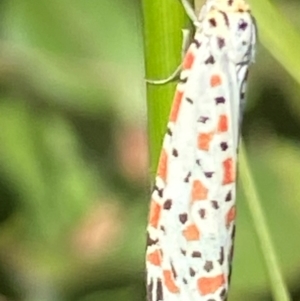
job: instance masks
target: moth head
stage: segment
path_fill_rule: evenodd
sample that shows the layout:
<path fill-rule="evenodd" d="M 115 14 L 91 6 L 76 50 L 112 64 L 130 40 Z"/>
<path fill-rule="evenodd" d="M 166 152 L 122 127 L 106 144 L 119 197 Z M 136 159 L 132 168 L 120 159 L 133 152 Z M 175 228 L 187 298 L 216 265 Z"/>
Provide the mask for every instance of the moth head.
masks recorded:
<path fill-rule="evenodd" d="M 226 12 L 250 12 L 250 8 L 248 4 L 243 0 L 208 0 L 207 5 L 209 10 L 214 8 Z"/>

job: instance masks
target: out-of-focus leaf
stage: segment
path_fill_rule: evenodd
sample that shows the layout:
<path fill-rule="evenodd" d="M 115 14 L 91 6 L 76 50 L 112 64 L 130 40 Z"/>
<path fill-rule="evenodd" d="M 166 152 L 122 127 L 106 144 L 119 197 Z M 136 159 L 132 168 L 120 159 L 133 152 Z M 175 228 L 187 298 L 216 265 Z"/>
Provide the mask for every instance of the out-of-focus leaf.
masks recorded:
<path fill-rule="evenodd" d="M 292 275 L 297 274 L 297 264 L 300 260 L 300 254 L 294 250 L 300 248 L 300 244 L 298 240 L 291 239 L 291 237 L 297 237 L 300 227 L 299 216 L 295 208 L 290 205 L 298 199 L 295 194 L 297 186 L 294 186 L 294 191 L 289 190 L 293 184 L 289 182 L 287 178 L 284 182 L 282 178 L 285 172 L 289 172 L 294 173 L 296 165 L 290 169 L 288 167 L 295 159 L 294 153 L 295 149 L 289 149 L 282 140 L 275 140 L 269 141 L 257 151 L 250 152 L 249 160 L 253 174 L 254 179 L 261 198 L 263 202 L 262 206 L 268 223 L 280 262 L 281 267 L 284 273 L 286 281 L 292 280 Z M 233 267 L 232 298 L 239 300 L 241 292 L 249 290 L 255 292 L 268 290 L 268 282 L 257 241 L 256 240 L 251 220 L 243 196 L 239 193 L 238 200 L 238 210 L 236 252 Z M 293 180 L 297 181 L 296 176 Z M 292 173 L 289 177 L 291 180 Z"/>
<path fill-rule="evenodd" d="M 110 1 L 106 2 L 93 1 L 85 2 L 63 0 L 59 1 L 31 0 L 27 1 L 13 0 L 6 4 L 6 13 L 4 21 L 6 39 L 9 43 L 3 44 L 5 51 L 3 61 L 9 59 L 13 68 L 13 73 L 20 81 L 14 81 L 15 86 L 23 91 L 25 83 L 27 93 L 31 91 L 34 100 L 39 101 L 43 100 L 88 114 L 102 114 L 108 109 L 117 110 L 122 118 L 131 120 L 136 108 L 140 114 L 143 110 L 144 87 L 141 51 L 141 34 L 134 31 L 139 25 L 138 15 L 132 7 L 120 4 L 117 8 L 123 12 L 118 13 Z M 125 12 L 133 15 L 132 22 L 128 22 Z"/>
<path fill-rule="evenodd" d="M 295 28 L 268 0 L 263 1 L 259 0 L 249 0 L 254 15 L 257 21 L 259 37 L 263 44 L 268 50 L 283 66 L 294 78 L 300 84 L 300 59 L 299 55 L 300 51 L 300 35 Z"/>
<path fill-rule="evenodd" d="M 300 170 L 300 149 L 299 145 L 292 141 L 282 139 L 279 143 L 275 138 L 274 141 L 270 141 L 268 146 L 268 150 L 272 149 L 271 150 L 267 159 L 270 163 L 273 172 L 281 185 L 280 184 L 279 196 L 282 201 L 286 211 L 290 214 L 292 219 L 299 220 L 300 214 L 300 192 L 299 188 Z M 299 223 L 299 230 L 300 228 L 300 221 Z"/>
<path fill-rule="evenodd" d="M 84 164 L 78 152 L 78 143 L 71 129 L 63 119 L 50 113 L 32 111 L 24 102 L 13 99 L 2 99 L 0 113 L 0 124 L 1 128 L 0 139 L 0 158 L 1 168 L 8 178 L 11 184 L 20 196 L 19 201 L 23 212 L 30 215 L 31 219 L 26 221 L 30 229 L 30 236 L 44 237 L 48 242 L 58 239 L 62 230 L 67 225 L 76 217 L 80 216 L 82 209 L 95 200 L 95 189 L 93 185 L 92 176 Z"/>

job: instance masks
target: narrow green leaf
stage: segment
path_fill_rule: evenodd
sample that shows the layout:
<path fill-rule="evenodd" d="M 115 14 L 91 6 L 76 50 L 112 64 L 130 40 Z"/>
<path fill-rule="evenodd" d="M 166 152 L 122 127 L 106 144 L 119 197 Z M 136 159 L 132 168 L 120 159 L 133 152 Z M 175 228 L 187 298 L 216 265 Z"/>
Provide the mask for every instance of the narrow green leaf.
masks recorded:
<path fill-rule="evenodd" d="M 146 76 L 149 79 L 162 79 L 167 77 L 174 72 L 181 62 L 182 28 L 189 26 L 189 21 L 184 11 L 180 1 L 170 0 L 143 0 L 144 29 L 144 44 L 145 54 Z M 149 84 L 147 87 L 147 96 L 149 139 L 150 150 L 151 174 L 155 172 L 162 141 L 162 137 L 165 132 L 168 115 L 175 88 L 175 83 L 158 86 Z"/>
<path fill-rule="evenodd" d="M 259 39 L 272 55 L 290 74 L 300 85 L 300 55 L 299 57 L 300 49 L 300 35 L 290 22 L 267 0 L 249 0 L 253 14 L 257 21 Z"/>
<path fill-rule="evenodd" d="M 242 142 L 241 146 L 241 150 L 239 158 L 240 160 L 240 175 L 243 188 L 247 201 L 252 218 L 257 237 L 260 245 L 270 281 L 274 300 L 279 301 L 291 301 L 290 297 L 281 272 L 278 260 L 275 253 L 275 248 L 273 245 L 262 208 L 260 200 L 254 183 L 251 174 L 247 158 L 244 144 Z"/>

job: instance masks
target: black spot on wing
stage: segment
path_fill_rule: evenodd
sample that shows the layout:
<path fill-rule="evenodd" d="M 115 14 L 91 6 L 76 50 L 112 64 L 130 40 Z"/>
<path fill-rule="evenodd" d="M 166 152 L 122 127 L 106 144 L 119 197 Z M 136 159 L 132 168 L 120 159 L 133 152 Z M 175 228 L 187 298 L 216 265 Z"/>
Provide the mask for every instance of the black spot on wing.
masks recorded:
<path fill-rule="evenodd" d="M 222 151 L 226 151 L 228 148 L 228 144 L 226 142 L 222 142 L 220 145 L 220 146 L 222 150 Z"/>
<path fill-rule="evenodd" d="M 229 25 L 229 19 L 226 13 L 222 11 L 219 12 L 223 15 L 225 23 L 228 28 Z"/>
<path fill-rule="evenodd" d="M 177 278 L 177 273 L 171 261 L 171 267 L 172 273 L 175 279 Z"/>
<path fill-rule="evenodd" d="M 159 278 L 157 281 L 156 294 L 156 301 L 160 301 L 163 300 L 163 289 L 162 282 Z"/>
<path fill-rule="evenodd" d="M 215 62 L 215 60 L 213 56 L 211 54 L 205 61 L 204 63 L 207 64 L 214 64 Z"/>
<path fill-rule="evenodd" d="M 219 265 L 223 265 L 224 261 L 224 255 L 225 257 L 224 251 L 224 247 L 221 247 L 220 250 L 220 256 L 218 262 L 221 264 Z"/>
<path fill-rule="evenodd" d="M 146 245 L 149 246 L 156 245 L 158 243 L 158 239 L 155 239 L 155 240 L 151 238 L 149 232 L 147 232 L 147 236 Z"/>
<path fill-rule="evenodd" d="M 194 271 L 191 267 L 189 270 L 189 273 L 192 278 L 193 277 L 194 277 L 196 273 L 195 270 Z"/>
<path fill-rule="evenodd" d="M 205 124 L 209 119 L 209 117 L 204 116 L 200 116 L 198 120 L 198 122 Z"/>
<path fill-rule="evenodd" d="M 215 172 L 206 172 L 204 173 L 207 178 L 212 178 L 212 177 L 214 173 Z"/>
<path fill-rule="evenodd" d="M 173 203 L 171 199 L 168 199 L 168 201 L 167 199 L 163 205 L 163 209 L 168 210 L 170 210 L 172 206 L 172 202 Z"/>
<path fill-rule="evenodd" d="M 193 251 L 192 256 L 194 258 L 201 258 L 202 256 L 201 252 L 197 251 Z"/>
<path fill-rule="evenodd" d="M 217 201 L 216 200 L 212 200 L 214 201 L 211 201 L 212 207 L 215 209 L 219 209 L 219 205 Z"/>
<path fill-rule="evenodd" d="M 199 216 L 200 214 L 201 219 L 204 219 L 206 215 L 206 210 L 204 209 L 200 209 L 199 212 Z"/>
<path fill-rule="evenodd" d="M 248 26 L 248 23 L 241 19 L 239 23 L 239 30 L 241 30 L 245 31 Z"/>
<path fill-rule="evenodd" d="M 149 285 L 147 285 L 147 301 L 154 301 L 153 298 L 153 280 L 152 278 Z"/>
<path fill-rule="evenodd" d="M 209 21 L 209 23 L 212 27 L 216 27 L 217 25 L 216 19 L 215 18 L 211 18 L 207 21 Z"/>
<path fill-rule="evenodd" d="M 232 240 L 234 240 L 235 237 L 236 227 L 234 224 L 231 235 Z"/>
<path fill-rule="evenodd" d="M 182 224 L 185 224 L 188 219 L 188 215 L 185 213 L 183 213 L 179 215 L 179 219 Z"/>
<path fill-rule="evenodd" d="M 225 288 L 221 291 L 220 296 L 221 300 L 223 301 L 224 300 L 225 301 L 227 296 L 227 291 Z"/>
<path fill-rule="evenodd" d="M 163 188 L 159 189 L 159 187 L 155 185 L 153 188 L 153 192 L 156 191 L 157 191 L 159 197 L 162 198 L 163 196 L 163 190 L 164 192 Z"/>
<path fill-rule="evenodd" d="M 174 149 L 173 148 L 172 154 L 174 157 L 178 157 L 179 155 L 178 150 Z"/>
<path fill-rule="evenodd" d="M 191 176 L 191 172 L 188 172 L 187 176 L 184 178 L 184 182 L 189 183 L 190 178 Z"/>
<path fill-rule="evenodd" d="M 224 104 L 226 102 L 225 98 L 221 96 L 222 97 L 217 97 L 216 96 L 215 101 L 217 105 L 220 104 Z"/>
<path fill-rule="evenodd" d="M 218 37 L 217 40 L 218 45 L 219 49 L 222 49 L 225 45 L 225 39 L 223 38 Z"/>
<path fill-rule="evenodd" d="M 190 98 L 186 97 L 187 102 L 191 103 L 192 104 L 193 104 L 193 100 Z"/>
<path fill-rule="evenodd" d="M 226 196 L 225 201 L 226 202 L 228 202 L 232 200 L 232 193 L 230 190 Z"/>
<path fill-rule="evenodd" d="M 213 262 L 211 261 L 206 261 L 204 267 L 203 267 L 206 272 L 211 272 L 209 271 L 213 270 Z"/>

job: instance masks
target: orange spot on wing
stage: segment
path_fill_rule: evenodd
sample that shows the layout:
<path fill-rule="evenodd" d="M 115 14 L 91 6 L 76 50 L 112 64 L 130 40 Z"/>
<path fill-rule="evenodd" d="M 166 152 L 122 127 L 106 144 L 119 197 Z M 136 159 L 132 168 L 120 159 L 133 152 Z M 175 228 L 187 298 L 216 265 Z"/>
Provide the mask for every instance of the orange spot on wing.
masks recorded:
<path fill-rule="evenodd" d="M 188 51 L 185 56 L 184 60 L 183 61 L 183 68 L 184 70 L 189 69 L 190 69 L 193 64 L 195 56 L 194 55 L 191 51 Z"/>
<path fill-rule="evenodd" d="M 229 184 L 235 182 L 236 178 L 236 176 L 235 169 L 236 169 L 234 160 L 231 158 L 227 158 L 223 163 L 223 168 L 224 172 L 223 177 L 223 185 Z"/>
<path fill-rule="evenodd" d="M 162 208 L 158 203 L 153 200 L 151 202 L 150 208 L 149 223 L 152 227 L 157 228 L 160 220 L 160 217 Z"/>
<path fill-rule="evenodd" d="M 189 225 L 184 231 L 183 229 L 183 235 L 186 239 L 188 241 L 192 241 L 199 240 L 200 238 L 200 232 L 196 225 L 195 224 L 191 224 L 193 225 Z"/>
<path fill-rule="evenodd" d="M 222 81 L 220 75 L 214 74 L 216 75 L 212 75 L 210 79 L 210 85 L 211 87 L 215 87 L 221 85 L 222 83 Z"/>
<path fill-rule="evenodd" d="M 227 132 L 228 130 L 228 119 L 226 115 L 220 115 L 218 125 L 218 132 Z"/>
<path fill-rule="evenodd" d="M 178 116 L 179 110 L 183 96 L 183 92 L 176 90 L 175 95 L 173 101 L 173 102 L 169 119 L 169 121 L 174 122 L 176 122 Z"/>
<path fill-rule="evenodd" d="M 234 206 L 232 206 L 229 210 L 226 215 L 226 227 L 230 227 L 228 226 L 235 220 L 236 214 L 236 207 Z"/>
<path fill-rule="evenodd" d="M 174 280 L 172 271 L 170 270 L 164 270 L 163 273 L 164 283 L 167 289 L 172 293 L 179 293 L 179 289 Z"/>
<path fill-rule="evenodd" d="M 205 295 L 213 293 L 225 284 L 225 279 L 224 274 L 219 275 L 214 277 L 202 277 L 197 280 L 197 285 L 198 289 L 201 294 L 201 295 Z"/>
<path fill-rule="evenodd" d="M 147 262 L 149 262 L 153 265 L 157 266 L 161 266 L 162 256 L 162 255 L 160 251 L 161 250 L 155 250 L 155 251 L 147 255 L 147 259 L 146 257 Z"/>
<path fill-rule="evenodd" d="M 213 137 L 213 133 L 200 133 L 198 136 L 198 147 L 201 151 L 202 150 L 208 151 L 210 146 L 210 143 Z"/>
<path fill-rule="evenodd" d="M 163 147 L 160 157 L 158 167 L 157 175 L 165 182 L 166 182 L 167 174 L 168 156 L 166 151 Z"/>
<path fill-rule="evenodd" d="M 192 190 L 192 201 L 203 200 L 207 199 L 208 191 L 208 189 L 203 185 L 201 181 L 197 180 L 196 179 L 193 183 Z"/>

